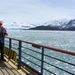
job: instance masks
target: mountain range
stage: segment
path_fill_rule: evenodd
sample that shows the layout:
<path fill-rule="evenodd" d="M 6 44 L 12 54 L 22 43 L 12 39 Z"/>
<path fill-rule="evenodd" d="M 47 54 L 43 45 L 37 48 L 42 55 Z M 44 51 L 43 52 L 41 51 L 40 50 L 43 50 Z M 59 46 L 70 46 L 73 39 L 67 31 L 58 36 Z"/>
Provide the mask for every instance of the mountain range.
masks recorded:
<path fill-rule="evenodd" d="M 8 21 L 10 22 L 4 22 L 4 26 L 8 29 L 22 29 L 35 30 L 75 30 L 75 19 L 68 20 L 66 19 L 61 19 L 63 20 L 58 20 L 50 21 L 37 25 L 24 22 L 14 22 Z"/>
<path fill-rule="evenodd" d="M 46 22 L 40 25 L 41 26 L 37 26 L 35 27 L 29 29 L 31 30 L 73 30 L 74 32 L 75 28 L 75 19 L 68 20 L 64 19 L 65 20 L 58 20 Z"/>

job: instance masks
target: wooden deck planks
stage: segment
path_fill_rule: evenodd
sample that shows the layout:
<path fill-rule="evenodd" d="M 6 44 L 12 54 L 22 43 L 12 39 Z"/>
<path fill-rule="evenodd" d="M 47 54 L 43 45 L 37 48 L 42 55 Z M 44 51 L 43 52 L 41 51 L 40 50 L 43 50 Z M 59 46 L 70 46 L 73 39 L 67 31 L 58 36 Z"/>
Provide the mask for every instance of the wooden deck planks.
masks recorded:
<path fill-rule="evenodd" d="M 23 75 L 19 73 L 16 69 L 15 67 L 14 69 L 11 65 L 10 66 L 8 62 L 0 62 L 0 75 Z"/>

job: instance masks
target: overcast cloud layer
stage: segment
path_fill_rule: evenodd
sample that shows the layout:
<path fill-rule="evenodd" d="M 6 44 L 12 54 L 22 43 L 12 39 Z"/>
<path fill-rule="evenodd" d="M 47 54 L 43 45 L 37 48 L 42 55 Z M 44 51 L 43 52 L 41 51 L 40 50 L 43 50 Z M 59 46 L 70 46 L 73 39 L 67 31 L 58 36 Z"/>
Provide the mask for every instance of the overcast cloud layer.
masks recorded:
<path fill-rule="evenodd" d="M 47 21 L 55 20 L 64 19 L 64 18 L 69 19 L 74 19 L 75 17 L 75 0 L 0 0 L 0 19 L 8 21 L 10 20 L 15 21 L 22 21 L 36 24 L 37 23 L 43 23 Z"/>

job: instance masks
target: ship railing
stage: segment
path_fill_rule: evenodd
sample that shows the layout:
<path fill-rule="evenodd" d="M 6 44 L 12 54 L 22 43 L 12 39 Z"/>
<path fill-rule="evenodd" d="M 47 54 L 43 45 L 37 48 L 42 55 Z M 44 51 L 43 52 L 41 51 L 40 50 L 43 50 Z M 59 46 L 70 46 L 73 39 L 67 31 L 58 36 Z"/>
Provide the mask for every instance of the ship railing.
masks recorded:
<path fill-rule="evenodd" d="M 75 75 L 75 52 L 72 52 L 68 50 L 63 50 L 55 48 L 54 48 L 47 46 L 42 45 L 34 43 L 21 40 L 8 37 L 6 37 L 5 40 L 5 47 L 4 52 L 6 57 L 7 56 L 9 60 L 13 60 L 15 65 L 17 66 L 17 69 L 22 69 L 22 67 L 28 71 L 30 73 L 34 75 Z"/>

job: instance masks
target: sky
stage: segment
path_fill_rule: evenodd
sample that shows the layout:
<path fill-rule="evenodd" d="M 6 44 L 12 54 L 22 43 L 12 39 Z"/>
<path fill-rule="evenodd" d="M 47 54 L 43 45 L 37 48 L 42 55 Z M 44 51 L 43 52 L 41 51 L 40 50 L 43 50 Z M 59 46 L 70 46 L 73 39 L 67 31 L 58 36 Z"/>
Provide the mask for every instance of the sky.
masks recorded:
<path fill-rule="evenodd" d="M 28 22 L 34 24 L 45 23 L 43 22 L 49 21 L 63 19 L 74 19 L 75 17 L 75 0 L 0 0 L 0 20 L 11 21 L 9 20 L 15 21 L 19 21 Z"/>

